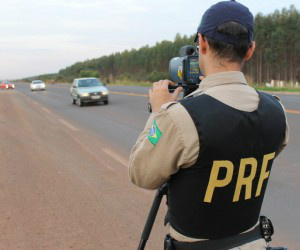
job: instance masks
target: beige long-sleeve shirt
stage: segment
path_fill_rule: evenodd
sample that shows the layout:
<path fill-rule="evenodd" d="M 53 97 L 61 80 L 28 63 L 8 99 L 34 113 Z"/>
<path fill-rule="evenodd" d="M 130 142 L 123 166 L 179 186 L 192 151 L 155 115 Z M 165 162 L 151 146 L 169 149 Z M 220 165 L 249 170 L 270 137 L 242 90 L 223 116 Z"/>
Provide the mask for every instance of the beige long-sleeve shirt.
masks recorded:
<path fill-rule="evenodd" d="M 138 138 L 131 152 L 129 163 L 129 179 L 136 185 L 142 188 L 149 189 L 155 189 L 167 182 L 171 175 L 175 173 L 181 168 L 186 168 L 190 167 L 196 162 L 201 145 L 198 138 L 198 134 L 196 128 L 192 119 L 184 107 L 179 102 L 171 102 L 163 105 L 158 113 L 152 113 L 149 118 L 143 131 Z M 208 95 L 238 110 L 250 112 L 254 111 L 258 108 L 259 100 L 258 92 L 247 84 L 243 72 L 223 72 L 208 76 L 201 83 L 198 89 L 190 95 L 194 96 L 204 94 Z M 170 233 L 172 237 L 179 241 L 190 241 L 199 240 L 186 237 L 178 233 L 174 229 L 170 228 Z M 153 125 L 155 123 L 155 129 L 160 131 L 154 145 L 151 140 Z M 287 125 L 286 136 L 278 153 L 287 145 L 288 139 L 288 127 Z"/>

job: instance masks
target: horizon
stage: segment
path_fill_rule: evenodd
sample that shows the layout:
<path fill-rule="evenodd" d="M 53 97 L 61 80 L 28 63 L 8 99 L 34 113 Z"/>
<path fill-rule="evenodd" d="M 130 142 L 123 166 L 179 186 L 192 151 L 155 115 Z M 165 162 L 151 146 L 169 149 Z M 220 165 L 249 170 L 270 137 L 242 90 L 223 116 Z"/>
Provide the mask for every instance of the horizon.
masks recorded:
<path fill-rule="evenodd" d="M 150 3 L 145 0 L 129 0 L 125 1 L 115 0 L 104 0 L 100 3 L 96 0 L 76 0 L 71 2 L 66 0 L 46 0 L 42 1 L 30 0 L 25 3 L 21 0 L 1 0 L 2 4 L 0 19 L 1 32 L 0 49 L 1 54 L 0 73 L 0 79 L 21 79 L 46 74 L 55 74 L 60 70 L 77 63 L 116 53 L 121 53 L 126 50 L 137 49 L 146 46 L 152 46 L 164 40 L 173 41 L 177 34 L 190 36 L 195 33 L 201 17 L 205 10 L 218 1 L 210 1 L 210 3 L 201 3 L 195 0 L 182 1 L 178 0 L 160 2 L 155 0 Z M 276 10 L 289 9 L 292 4 L 299 10 L 300 4 L 290 1 L 279 2 L 274 0 L 253 5 L 253 1 L 245 0 L 240 2 L 248 7 L 255 17 L 259 12 L 265 15 L 272 14 Z"/>

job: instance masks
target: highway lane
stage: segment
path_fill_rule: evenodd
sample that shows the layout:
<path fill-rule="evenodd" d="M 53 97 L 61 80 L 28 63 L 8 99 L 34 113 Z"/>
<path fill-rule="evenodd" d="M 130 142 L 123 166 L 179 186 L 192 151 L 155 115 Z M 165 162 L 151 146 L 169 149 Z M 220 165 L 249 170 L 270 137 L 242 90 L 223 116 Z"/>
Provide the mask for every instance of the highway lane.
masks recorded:
<path fill-rule="evenodd" d="M 51 108 L 41 103 L 38 98 L 31 98 L 20 91 L 6 91 L 0 93 L 0 226 L 0 250 L 30 249 L 88 249 L 132 249 L 136 248 L 154 192 L 141 190 L 129 183 L 127 175 L 127 159 L 122 157 L 118 151 L 96 134 L 80 126 Z M 164 230 L 162 226 L 164 208 L 159 216 L 159 223 L 155 226 L 152 238 L 159 240 L 149 242 L 149 249 L 161 249 Z"/>
<path fill-rule="evenodd" d="M 27 85 L 20 85 L 18 90 L 30 98 L 48 107 L 50 110 L 54 110 L 67 120 L 71 120 L 76 126 L 80 126 L 96 133 L 104 139 L 106 139 L 107 143 L 111 143 L 121 151 L 123 152 L 124 157 L 128 157 L 129 152 L 137 137 L 139 132 L 142 129 L 149 114 L 147 110 L 147 104 L 144 96 L 135 96 L 128 102 L 128 95 L 111 95 L 109 105 L 98 104 L 81 107 L 72 104 L 69 92 L 69 86 L 51 86 L 44 92 L 30 92 Z"/>
<path fill-rule="evenodd" d="M 19 84 L 16 91 L 29 100 L 32 101 L 34 106 L 41 106 L 40 111 L 47 116 L 55 115 L 62 126 L 76 135 L 78 134 L 85 133 L 95 140 L 91 147 L 103 147 L 108 148 L 108 155 L 112 158 L 114 158 L 115 164 L 121 163 L 125 164 L 131 148 L 140 132 L 142 130 L 149 115 L 147 111 L 147 100 L 146 96 L 148 91 L 147 87 L 134 87 L 108 86 L 111 92 L 109 105 L 93 105 L 80 108 L 71 104 L 68 85 L 52 85 L 44 92 L 30 92 L 27 84 Z M 300 248 L 300 244 L 298 236 L 300 232 L 300 218 L 298 209 L 300 205 L 299 182 L 300 123 L 300 115 L 293 113 L 288 113 L 288 120 L 290 125 L 291 137 L 289 146 L 278 158 L 274 166 L 263 209 L 263 212 L 271 217 L 275 225 L 276 234 L 274 237 L 274 243 L 283 244 L 293 249 Z M 300 96 L 279 94 L 286 108 L 290 110 L 300 111 Z M 138 200 L 149 205 L 151 201 L 151 195 L 144 199 Z M 127 182 L 127 177 L 124 165 L 122 183 Z M 133 229 L 132 234 L 136 236 L 140 233 L 140 229 Z M 137 220 L 140 225 L 143 223 L 143 217 L 140 215 Z M 142 215 L 146 214 L 147 209 L 144 205 Z M 139 191 L 135 191 L 135 194 L 139 194 Z M 97 141 L 101 141 L 101 146 Z M 162 232 L 160 228 L 157 232 Z"/>
<path fill-rule="evenodd" d="M 105 130 L 108 134 L 105 135 L 109 141 L 115 141 L 120 147 L 120 151 L 126 149 L 124 153 L 128 154 L 139 133 L 144 126 L 149 114 L 147 110 L 147 99 L 148 87 L 124 86 L 109 86 L 109 88 L 113 94 L 110 97 L 110 103 L 108 106 L 100 105 L 89 105 L 91 106 L 81 108 L 77 107 L 72 108 L 69 92 L 70 85 L 65 84 L 61 85 L 50 85 L 47 91 L 43 92 L 29 92 L 29 88 L 27 84 L 22 84 L 18 90 L 55 110 L 58 110 L 63 116 L 73 120 L 77 123 L 100 134 Z M 286 109 L 290 112 L 299 112 L 300 116 L 300 95 L 295 95 L 277 94 L 281 99 Z M 289 113 L 288 115 L 293 122 L 297 114 Z M 112 129 L 107 130 L 108 127 Z M 86 112 L 87 108 L 89 112 Z"/>

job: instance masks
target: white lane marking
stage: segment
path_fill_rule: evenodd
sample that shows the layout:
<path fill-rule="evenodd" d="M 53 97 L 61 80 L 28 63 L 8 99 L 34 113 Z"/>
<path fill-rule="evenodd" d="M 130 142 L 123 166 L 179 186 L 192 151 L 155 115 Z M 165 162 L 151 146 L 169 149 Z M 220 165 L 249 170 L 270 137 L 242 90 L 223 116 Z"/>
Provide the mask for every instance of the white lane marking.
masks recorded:
<path fill-rule="evenodd" d="M 42 106 L 42 110 L 47 113 L 49 114 L 53 113 L 47 109 L 43 107 Z"/>
<path fill-rule="evenodd" d="M 102 150 L 111 157 L 126 167 L 128 166 L 128 161 L 121 156 L 116 153 L 113 151 L 107 148 L 103 148 Z"/>
<path fill-rule="evenodd" d="M 78 129 L 63 119 L 59 119 L 60 122 L 64 125 L 70 129 L 74 131 L 78 131 Z"/>
<path fill-rule="evenodd" d="M 80 146 L 88 153 L 93 157 L 100 162 L 101 165 L 107 167 L 109 170 L 114 171 L 116 170 L 114 169 L 99 158 L 96 154 L 92 152 L 92 150 L 84 144 L 78 139 L 70 133 L 64 129 L 65 132 Z"/>

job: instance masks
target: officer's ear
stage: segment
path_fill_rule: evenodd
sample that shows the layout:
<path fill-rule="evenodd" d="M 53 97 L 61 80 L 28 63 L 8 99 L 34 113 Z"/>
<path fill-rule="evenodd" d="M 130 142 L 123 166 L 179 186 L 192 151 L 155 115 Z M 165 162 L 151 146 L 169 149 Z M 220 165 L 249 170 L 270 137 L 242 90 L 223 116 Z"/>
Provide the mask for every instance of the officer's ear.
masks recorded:
<path fill-rule="evenodd" d="M 256 46 L 255 41 L 252 41 L 249 49 L 246 55 L 244 60 L 245 62 L 249 60 L 252 56 L 254 52 Z"/>
<path fill-rule="evenodd" d="M 198 33 L 199 47 L 199 53 L 201 54 L 205 54 L 207 53 L 207 49 L 208 45 L 207 41 L 204 36 L 200 33 Z"/>

